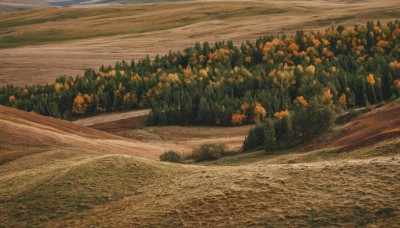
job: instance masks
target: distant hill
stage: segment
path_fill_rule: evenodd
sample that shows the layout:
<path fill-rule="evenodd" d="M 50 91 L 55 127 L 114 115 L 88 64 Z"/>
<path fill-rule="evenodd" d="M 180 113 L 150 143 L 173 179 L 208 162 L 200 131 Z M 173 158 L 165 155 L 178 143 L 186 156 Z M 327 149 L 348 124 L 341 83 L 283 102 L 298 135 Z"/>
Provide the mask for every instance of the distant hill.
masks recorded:
<path fill-rule="evenodd" d="M 114 4 L 112 3 L 119 4 L 134 4 L 147 3 L 166 2 L 178 2 L 187 1 L 185 0 L 65 0 L 63 1 L 53 1 L 49 2 L 49 5 L 54 6 L 64 6 L 81 5 L 85 5 L 100 4 L 109 3 Z"/>
<path fill-rule="evenodd" d="M 52 6 L 59 6 L 64 7 L 80 5 L 85 5 L 106 4 L 139 4 L 146 3 L 169 2 L 178 2 L 189 1 L 187 0 L 32 0 L 28 1 L 18 0 L 5 0 L 0 2 L 0 13 L 8 13 L 20 11 L 33 9 Z"/>

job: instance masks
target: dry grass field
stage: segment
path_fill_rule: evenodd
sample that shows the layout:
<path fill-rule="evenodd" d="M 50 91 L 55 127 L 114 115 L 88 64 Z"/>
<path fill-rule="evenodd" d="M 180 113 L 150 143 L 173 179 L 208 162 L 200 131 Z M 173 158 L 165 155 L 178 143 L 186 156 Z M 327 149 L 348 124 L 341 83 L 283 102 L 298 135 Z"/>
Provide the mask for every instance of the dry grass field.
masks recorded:
<path fill-rule="evenodd" d="M 53 82 L 56 77 L 66 74 L 74 76 L 82 73 L 85 68 L 93 68 L 98 69 L 101 64 L 113 64 L 117 61 L 143 58 L 147 55 L 154 57 L 157 53 L 164 54 L 171 50 L 178 50 L 205 41 L 212 43 L 216 41 L 233 40 L 236 45 L 246 40 L 252 40 L 267 34 L 291 34 L 300 29 L 306 30 L 323 29 L 332 24 L 351 26 L 357 23 L 364 23 L 368 20 L 384 20 L 400 18 L 400 9 L 397 0 L 334 1 L 320 0 L 281 0 L 279 1 L 198 1 L 179 3 L 166 3 L 135 5 L 102 5 L 66 8 L 48 8 L 0 15 L 0 86 L 10 83 L 21 85 Z"/>
<path fill-rule="evenodd" d="M 144 127 L 140 116 L 111 122 L 104 118 L 104 123 L 83 127 L 67 122 L 0 106 L 0 161 L 0 223 L 5 226 L 48 226 L 52 227 L 125 226 L 197 227 L 232 226 L 236 227 L 251 226 L 261 227 L 292 226 L 343 226 L 396 227 L 400 225 L 400 149 L 399 102 L 394 102 L 374 110 L 357 118 L 344 126 L 338 126 L 328 135 L 320 139 L 325 147 L 321 148 L 311 144 L 306 151 L 301 147 L 266 155 L 261 151 L 225 157 L 217 161 L 187 165 L 173 164 L 156 161 L 163 148 L 179 149 L 182 145 L 173 145 L 173 141 L 181 137 L 183 142 L 200 138 L 207 141 L 218 136 L 227 138 L 246 133 L 247 129 L 237 128 L 211 129 L 187 127 L 152 128 Z M 359 143 L 348 139 L 355 135 L 360 140 L 377 139 L 362 147 L 348 147 L 352 143 Z M 151 133 L 152 137 L 139 141 L 125 133 L 130 127 L 138 136 Z M 390 139 L 377 137 L 389 130 L 394 134 Z M 112 134 L 93 129 L 108 129 Z M 135 122 L 129 127 L 122 127 L 129 122 Z M 384 121 L 384 125 L 376 125 L 376 121 Z"/>

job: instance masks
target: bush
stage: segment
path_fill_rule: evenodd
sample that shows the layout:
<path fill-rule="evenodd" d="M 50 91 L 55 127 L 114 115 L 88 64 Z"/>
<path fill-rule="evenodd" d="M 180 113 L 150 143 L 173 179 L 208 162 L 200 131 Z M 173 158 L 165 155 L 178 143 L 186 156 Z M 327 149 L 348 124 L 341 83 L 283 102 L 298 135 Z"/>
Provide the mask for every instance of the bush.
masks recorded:
<path fill-rule="evenodd" d="M 169 152 L 166 152 L 161 155 L 160 156 L 160 161 L 170 162 L 175 163 L 185 163 L 185 160 L 182 155 L 176 152 L 172 151 L 167 151 Z"/>
<path fill-rule="evenodd" d="M 220 158 L 225 152 L 225 148 L 223 145 L 219 144 L 204 144 L 200 146 L 200 148 L 194 150 L 192 154 L 193 159 L 197 162 L 205 161 L 210 160 L 215 160 Z"/>

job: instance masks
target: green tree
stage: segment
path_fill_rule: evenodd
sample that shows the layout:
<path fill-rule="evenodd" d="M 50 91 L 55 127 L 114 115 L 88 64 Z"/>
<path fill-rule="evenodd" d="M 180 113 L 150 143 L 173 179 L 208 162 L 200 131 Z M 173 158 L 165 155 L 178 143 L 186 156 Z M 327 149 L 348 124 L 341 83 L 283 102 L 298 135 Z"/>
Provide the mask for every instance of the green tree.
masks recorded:
<path fill-rule="evenodd" d="M 207 125 L 211 123 L 210 120 L 211 120 L 210 111 L 210 107 L 208 103 L 206 98 L 205 97 L 201 97 L 200 99 L 199 106 L 198 115 L 197 119 L 200 124 L 205 124 Z"/>
<path fill-rule="evenodd" d="M 250 128 L 248 136 L 245 139 L 243 146 L 243 151 L 248 151 L 253 149 L 259 146 L 257 136 L 256 136 L 254 128 Z"/>
<path fill-rule="evenodd" d="M 271 151 L 274 147 L 276 143 L 275 131 L 274 124 L 272 120 L 268 118 L 265 123 L 264 131 L 265 135 L 264 140 L 264 146 L 265 152 L 267 152 Z"/>

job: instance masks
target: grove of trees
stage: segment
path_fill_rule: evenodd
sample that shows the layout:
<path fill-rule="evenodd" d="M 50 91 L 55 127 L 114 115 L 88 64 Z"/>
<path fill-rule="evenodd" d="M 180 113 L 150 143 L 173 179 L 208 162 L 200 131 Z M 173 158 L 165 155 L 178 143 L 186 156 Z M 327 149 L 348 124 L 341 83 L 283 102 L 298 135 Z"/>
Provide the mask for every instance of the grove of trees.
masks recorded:
<path fill-rule="evenodd" d="M 265 36 L 253 42 L 246 41 L 239 46 L 234 46 L 232 41 L 201 44 L 162 56 L 157 56 L 152 60 L 148 57 L 137 62 L 117 62 L 114 66 L 102 67 L 97 71 L 87 69 L 83 76 L 58 78 L 53 84 L 16 87 L 10 84 L 0 89 L 0 104 L 53 117 L 69 119 L 75 116 L 93 115 L 98 113 L 143 108 L 152 108 L 147 124 L 154 125 L 178 124 L 183 125 L 239 125 L 251 123 L 264 123 L 265 132 L 275 139 L 273 144 L 289 143 L 298 134 L 307 137 L 326 127 L 308 116 L 317 115 L 328 119 L 331 111 L 339 113 L 349 108 L 364 106 L 400 96 L 400 21 L 392 21 L 384 25 L 372 22 L 348 28 L 341 26 L 328 28 L 324 31 L 298 32 L 292 36 Z M 278 125 L 274 134 L 270 129 L 272 125 Z M 267 139 L 263 144 L 272 144 Z"/>

